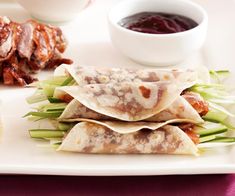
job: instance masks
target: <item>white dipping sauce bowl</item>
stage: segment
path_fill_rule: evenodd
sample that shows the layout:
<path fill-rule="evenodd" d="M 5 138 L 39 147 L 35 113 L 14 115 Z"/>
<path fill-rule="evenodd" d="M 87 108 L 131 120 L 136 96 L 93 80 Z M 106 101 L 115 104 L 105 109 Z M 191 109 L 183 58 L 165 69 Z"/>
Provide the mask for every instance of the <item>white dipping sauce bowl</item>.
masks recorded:
<path fill-rule="evenodd" d="M 63 22 L 71 20 L 75 18 L 79 12 L 87 6 L 90 0 L 39 0 L 17 0 L 17 2 L 29 12 L 32 16 L 36 18 L 44 21 L 55 22 Z"/>
<path fill-rule="evenodd" d="M 114 46 L 120 50 L 124 55 L 141 64 L 156 66 L 165 66 L 174 65 L 180 62 L 196 51 L 200 49 L 205 41 L 207 31 L 208 19 L 206 11 L 200 6 L 188 0 L 123 0 L 112 8 L 109 13 L 108 18 L 110 36 Z M 182 15 L 192 19 L 198 23 L 196 27 L 187 31 L 169 34 L 155 34 L 143 33 L 130 30 L 123 27 L 118 24 L 123 18 L 142 12 L 164 12 L 166 13 Z"/>

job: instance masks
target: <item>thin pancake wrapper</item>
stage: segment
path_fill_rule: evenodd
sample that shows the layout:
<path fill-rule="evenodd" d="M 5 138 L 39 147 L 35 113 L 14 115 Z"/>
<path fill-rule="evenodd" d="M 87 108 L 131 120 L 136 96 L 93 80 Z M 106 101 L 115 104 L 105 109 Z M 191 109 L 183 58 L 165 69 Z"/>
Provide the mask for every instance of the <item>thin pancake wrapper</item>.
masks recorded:
<path fill-rule="evenodd" d="M 199 123 L 203 122 L 203 121 L 199 114 L 183 97 L 179 96 L 169 107 L 157 114 L 147 119 L 146 120 L 146 121 L 157 122 L 161 122 L 173 119 L 186 119 L 196 121 L 194 122 Z M 69 119 L 74 121 L 78 118 L 84 118 L 98 120 L 115 120 L 115 118 L 109 117 L 109 116 L 98 113 L 88 108 L 75 99 L 73 99 L 67 106 L 59 118 L 59 120 L 64 120 Z"/>
<path fill-rule="evenodd" d="M 184 154 L 197 155 L 197 148 L 190 138 L 179 128 L 176 126 L 166 125 L 166 123 L 135 122 L 131 122 L 103 121 L 104 122 L 88 120 L 84 122 L 81 122 L 74 126 L 64 138 L 62 143 L 58 149 L 60 151 L 68 151 L 84 153 L 99 153 L 132 154 L 145 153 L 160 154 Z"/>
<path fill-rule="evenodd" d="M 114 118 L 121 120 L 128 121 L 137 121 L 146 119 L 151 117 L 159 113 L 171 105 L 180 95 L 180 94 L 185 88 L 174 83 L 167 81 L 161 81 L 159 82 L 125 82 L 119 83 L 97 84 L 93 84 L 82 86 L 77 86 L 61 87 L 56 89 L 55 92 L 54 97 L 59 98 L 63 97 L 65 92 L 73 97 L 80 103 L 86 107 L 98 113 Z"/>
<path fill-rule="evenodd" d="M 55 76 L 64 75 L 69 75 L 73 77 L 77 84 L 81 86 L 89 84 L 105 84 L 110 83 L 133 82 L 148 82 L 169 81 L 179 83 L 182 87 L 184 84 L 184 88 L 188 88 L 195 84 L 198 78 L 197 72 L 191 70 L 187 70 L 171 69 L 173 70 L 165 69 L 142 69 L 120 68 L 102 67 L 82 66 L 76 65 L 68 66 L 64 65 L 57 68 L 54 73 Z"/>

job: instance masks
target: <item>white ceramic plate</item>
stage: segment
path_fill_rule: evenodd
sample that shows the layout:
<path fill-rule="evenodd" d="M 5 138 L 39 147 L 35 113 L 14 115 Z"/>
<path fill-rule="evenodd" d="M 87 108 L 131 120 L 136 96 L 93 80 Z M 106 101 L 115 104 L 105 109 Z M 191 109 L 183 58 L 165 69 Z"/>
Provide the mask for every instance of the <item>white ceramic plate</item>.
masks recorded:
<path fill-rule="evenodd" d="M 25 98 L 33 93 L 34 89 L 15 88 L 7 88 L 0 85 L 0 98 L 2 101 L 1 113 L 2 111 L 3 130 L 0 143 L 0 173 L 17 174 L 44 174 L 67 175 L 155 175 L 178 174 L 231 173 L 235 172 L 235 147 L 229 147 L 217 149 L 208 152 L 199 157 L 185 156 L 157 155 L 96 155 L 56 152 L 52 148 L 38 147 L 43 143 L 31 139 L 28 134 L 27 130 L 36 126 L 21 117 L 31 109 L 26 103 Z M 69 47 L 65 55 L 74 59 L 76 63 L 94 65 L 121 66 L 139 66 L 119 54 L 112 46 L 109 40 L 108 31 L 106 25 L 106 15 L 108 8 L 114 1 L 106 0 L 100 0 L 95 2 L 92 6 L 83 12 L 72 22 L 62 27 L 69 41 Z M 204 48 L 198 53 L 186 60 L 182 65 L 192 67 L 199 65 L 205 65 L 211 68 L 226 69 L 234 70 L 235 60 L 234 56 L 235 46 L 235 24 L 231 19 L 235 14 L 235 3 L 231 0 L 225 2 L 209 0 L 205 2 L 202 0 L 198 0 L 208 11 L 210 19 L 210 26 L 207 41 Z M 0 4 L 0 14 L 10 16 L 13 20 L 23 21 L 30 17 L 23 9 L 13 3 L 11 4 Z M 51 73 L 42 72 L 39 77 L 45 77 Z"/>

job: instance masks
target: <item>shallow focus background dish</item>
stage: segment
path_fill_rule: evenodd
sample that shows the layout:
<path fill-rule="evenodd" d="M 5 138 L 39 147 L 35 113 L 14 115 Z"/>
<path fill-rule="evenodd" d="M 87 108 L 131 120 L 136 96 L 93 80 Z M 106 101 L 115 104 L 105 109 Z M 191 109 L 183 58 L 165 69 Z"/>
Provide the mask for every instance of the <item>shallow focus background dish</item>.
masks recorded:
<path fill-rule="evenodd" d="M 36 18 L 44 21 L 57 22 L 62 22 L 71 20 L 75 18 L 88 4 L 91 0 L 68 0 L 70 1 L 64 0 L 48 0 L 44 1 L 40 0 L 17 0 L 17 2 L 29 12 L 32 16 Z"/>

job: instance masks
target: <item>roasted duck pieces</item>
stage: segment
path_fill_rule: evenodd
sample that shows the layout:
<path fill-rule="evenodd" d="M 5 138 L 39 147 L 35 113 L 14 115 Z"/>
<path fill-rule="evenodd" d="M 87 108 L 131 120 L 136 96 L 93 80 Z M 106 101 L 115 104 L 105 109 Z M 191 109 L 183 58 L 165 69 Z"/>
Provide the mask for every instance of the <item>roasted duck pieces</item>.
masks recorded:
<path fill-rule="evenodd" d="M 66 42 L 64 37 L 60 28 L 40 23 L 34 20 L 29 20 L 23 23 L 17 23 L 12 21 L 6 17 L 0 17 L 0 81 L 7 85 L 18 85 L 23 86 L 27 84 L 31 83 L 37 79 L 31 75 L 43 69 L 52 69 L 62 64 L 71 64 L 72 60 L 64 58 L 60 55 L 65 51 L 66 47 Z"/>

